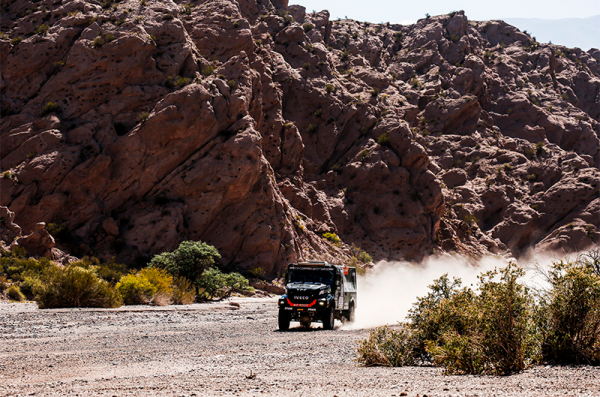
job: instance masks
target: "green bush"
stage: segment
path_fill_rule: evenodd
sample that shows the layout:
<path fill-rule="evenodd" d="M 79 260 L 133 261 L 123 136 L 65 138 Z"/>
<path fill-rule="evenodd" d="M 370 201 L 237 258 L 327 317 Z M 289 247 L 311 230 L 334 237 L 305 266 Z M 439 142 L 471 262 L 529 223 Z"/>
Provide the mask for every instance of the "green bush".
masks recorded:
<path fill-rule="evenodd" d="M 373 260 L 372 256 L 366 252 L 361 250 L 358 255 L 357 258 L 357 259 L 363 263 L 367 264 L 372 262 Z"/>
<path fill-rule="evenodd" d="M 35 29 L 34 34 L 43 35 L 44 35 L 48 32 L 49 26 L 45 24 L 41 24 Z"/>
<path fill-rule="evenodd" d="M 480 293 L 474 309 L 478 311 L 481 322 L 479 332 L 484 353 L 485 361 L 484 372 L 496 374 L 508 374 L 526 369 L 539 360 L 539 339 L 534 320 L 534 304 L 533 297 L 528 288 L 517 280 L 525 275 L 525 271 L 512 263 L 499 271 L 492 271 L 481 274 L 479 286 Z"/>
<path fill-rule="evenodd" d="M 138 116 L 136 120 L 139 123 L 143 123 L 147 121 L 150 116 L 150 113 L 148 112 L 141 112 Z"/>
<path fill-rule="evenodd" d="M 308 33 L 306 32 L 308 32 L 314 28 L 314 25 L 310 23 L 305 23 L 302 25 L 304 32 Z"/>
<path fill-rule="evenodd" d="M 391 146 L 391 142 L 389 134 L 386 132 L 379 136 L 377 143 L 382 146 L 389 147 Z"/>
<path fill-rule="evenodd" d="M 99 278 L 93 269 L 86 269 L 78 266 L 70 265 L 64 268 L 53 266 L 40 278 L 40 284 L 36 285 L 34 289 L 35 298 L 40 308 L 73 307 L 119 307 L 122 303 L 120 296 L 108 282 Z"/>
<path fill-rule="evenodd" d="M 16 253 L 11 253 L 6 256 L 2 256 L 0 259 L 0 265 L 7 277 L 15 281 L 21 281 L 28 277 L 38 277 L 46 272 L 50 268 L 54 265 L 51 262 L 48 258 L 42 258 L 38 260 L 31 258 L 25 258 Z"/>
<path fill-rule="evenodd" d="M 234 293 L 246 293 L 253 292 L 253 288 L 249 286 L 248 280 L 238 273 L 231 273 L 227 274 L 223 273 L 217 268 L 211 268 L 204 271 L 202 275 L 196 284 L 198 288 L 200 298 L 204 300 L 224 299 L 230 296 Z"/>
<path fill-rule="evenodd" d="M 26 300 L 25 296 L 23 294 L 20 289 L 18 285 L 11 285 L 7 290 L 7 295 L 10 299 L 15 301 L 22 302 Z"/>
<path fill-rule="evenodd" d="M 209 76 L 213 74 L 215 68 L 214 65 L 210 64 L 204 66 L 201 70 L 202 75 L 207 76 Z"/>
<path fill-rule="evenodd" d="M 149 263 L 149 267 L 156 267 L 164 269 L 171 274 L 175 276 L 181 276 L 193 282 L 199 279 L 204 270 L 214 266 L 221 257 L 218 251 L 215 247 L 203 242 L 183 241 L 175 251 L 155 255 Z"/>
<path fill-rule="evenodd" d="M 166 270 L 157 268 L 147 268 L 141 270 L 138 274 L 142 277 L 146 278 L 155 288 L 155 293 L 152 298 L 151 303 L 161 306 L 170 304 L 172 302 L 173 290 L 173 278 Z"/>
<path fill-rule="evenodd" d="M 401 334 L 394 334 L 381 330 L 375 335 L 386 335 L 391 341 L 384 338 L 363 341 L 357 358 L 360 363 L 367 365 L 410 365 L 415 362 L 431 362 L 435 365 L 444 367 L 447 373 L 460 374 L 508 374 L 522 370 L 540 360 L 540 341 L 535 322 L 533 297 L 529 290 L 517 280 L 525 274 L 522 269 L 511 263 L 505 268 L 480 274 L 477 290 L 461 286 L 460 278 L 451 280 L 445 275 L 433 282 L 427 295 L 418 299 L 409 313 L 410 324 L 403 326 Z M 365 355 L 366 347 L 372 345 L 371 350 L 388 351 L 383 357 L 395 357 L 386 364 L 384 360 L 374 360 L 375 354 Z"/>
<path fill-rule="evenodd" d="M 52 102 L 48 102 L 47 104 L 42 107 L 42 110 L 40 116 L 42 117 L 54 112 L 56 112 L 60 109 L 59 108 L 57 104 Z"/>
<path fill-rule="evenodd" d="M 582 260 L 572 263 L 560 262 L 554 264 L 549 274 L 549 280 L 553 288 L 542 297 L 539 319 L 543 342 L 542 346 L 544 358 L 558 363 L 595 364 L 600 364 L 600 276 L 595 272 L 591 262 Z"/>
<path fill-rule="evenodd" d="M 0 293 L 4 292 L 9 286 L 8 283 L 6 276 L 2 274 L 0 274 Z M 1 272 L 1 267 L 0 270 Z"/>
<path fill-rule="evenodd" d="M 388 326 L 378 327 L 372 330 L 368 338 L 359 342 L 357 353 L 356 361 L 366 366 L 403 366 L 414 365 L 416 362 L 414 352 L 414 341 L 410 327 L 406 324 L 400 324 L 400 326 L 392 329 Z"/>
<path fill-rule="evenodd" d="M 121 279 L 116 285 L 116 289 L 123 299 L 124 304 L 128 305 L 147 304 L 151 302 L 156 292 L 156 287 L 150 283 L 150 281 L 144 277 L 138 274 L 130 274 L 121 278 Z"/>
<path fill-rule="evenodd" d="M 322 237 L 330 242 L 335 245 L 341 245 L 341 239 L 335 233 L 331 233 L 327 232 L 328 233 L 323 233 Z"/>
<path fill-rule="evenodd" d="M 173 293 L 172 298 L 174 304 L 188 305 L 194 302 L 196 298 L 196 291 L 194 285 L 188 280 L 183 277 L 176 277 L 173 282 Z"/>
<path fill-rule="evenodd" d="M 42 283 L 39 278 L 31 277 L 27 277 L 21 282 L 20 286 L 21 292 L 25 295 L 27 299 L 31 300 L 35 300 L 35 295 L 34 290 L 41 287 Z"/>

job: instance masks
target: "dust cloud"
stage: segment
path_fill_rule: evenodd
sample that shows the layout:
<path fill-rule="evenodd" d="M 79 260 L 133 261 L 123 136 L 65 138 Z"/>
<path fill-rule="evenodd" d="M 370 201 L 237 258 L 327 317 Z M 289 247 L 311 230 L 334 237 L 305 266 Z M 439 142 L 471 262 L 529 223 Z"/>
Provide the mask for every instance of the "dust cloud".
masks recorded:
<path fill-rule="evenodd" d="M 463 286 L 475 286 L 477 282 L 477 277 L 481 272 L 506 266 L 509 260 L 489 257 L 483 259 L 475 266 L 460 256 L 446 254 L 428 259 L 421 263 L 393 262 L 378 262 L 373 269 L 368 271 L 366 275 L 358 278 L 358 288 L 356 314 L 354 323 L 342 326 L 342 329 L 365 329 L 388 324 L 393 325 L 404 320 L 413 303 L 420 297 L 428 294 L 428 287 L 434 280 L 447 273 L 450 278 L 454 277 L 461 278 Z"/>
<path fill-rule="evenodd" d="M 445 273 L 452 279 L 452 277 L 461 278 L 463 286 L 476 287 L 478 282 L 477 276 L 481 273 L 496 268 L 500 269 L 508 265 L 509 261 L 514 261 L 527 272 L 522 280 L 532 290 L 543 290 L 549 287 L 547 273 L 552 263 L 562 260 L 570 261 L 588 253 L 584 252 L 565 255 L 537 253 L 532 253 L 518 261 L 512 258 L 484 257 L 474 265 L 472 261 L 458 255 L 446 254 L 429 258 L 420 263 L 396 262 L 390 262 L 382 261 L 377 263 L 372 270 L 367 271 L 366 275 L 358 278 L 358 290 L 355 323 L 343 325 L 340 329 L 360 329 L 371 328 L 387 324 L 392 325 L 405 320 L 409 310 L 419 297 L 425 296 L 429 291 L 428 286 Z"/>

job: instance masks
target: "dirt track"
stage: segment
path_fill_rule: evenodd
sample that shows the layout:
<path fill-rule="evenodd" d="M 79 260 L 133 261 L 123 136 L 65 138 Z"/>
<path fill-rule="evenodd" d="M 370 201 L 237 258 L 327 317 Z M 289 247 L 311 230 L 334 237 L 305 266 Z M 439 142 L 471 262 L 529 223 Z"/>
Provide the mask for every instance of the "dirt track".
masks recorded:
<path fill-rule="evenodd" d="M 368 330 L 346 330 L 323 331 L 317 322 L 309 331 L 300 328 L 293 322 L 291 332 L 278 332 L 276 322 L 276 302 L 272 299 L 237 299 L 240 309 L 226 303 L 157 308 L 153 307 L 129 307 L 113 310 L 79 309 L 47 310 L 41 311 L 33 304 L 0 304 L 0 396 L 26 395 L 187 396 L 237 395 L 242 396 L 429 396 L 600 396 L 600 368 L 586 367 L 540 367 L 508 377 L 443 376 L 437 368 L 363 368 L 353 363 L 356 341 L 368 335 Z"/>

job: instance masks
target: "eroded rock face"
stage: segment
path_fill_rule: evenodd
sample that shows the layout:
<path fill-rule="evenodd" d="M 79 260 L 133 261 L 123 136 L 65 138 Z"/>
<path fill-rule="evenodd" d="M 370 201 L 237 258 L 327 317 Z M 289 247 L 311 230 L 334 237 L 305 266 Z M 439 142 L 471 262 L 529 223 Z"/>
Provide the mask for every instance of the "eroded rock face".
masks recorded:
<path fill-rule="evenodd" d="M 147 0 L 145 6 L 130 0 L 103 6 L 78 0 L 35 3 L 17 0 L 0 9 L 2 74 L 0 93 L 2 97 L 0 205 L 7 207 L 24 231 L 31 234 L 40 220 L 67 226 L 70 238 L 57 244 L 76 253 L 141 262 L 188 239 L 208 241 L 222 251 L 224 267 L 252 269 L 259 266 L 275 277 L 288 261 L 317 258 L 341 263 L 353 255 L 351 243 L 367 251 L 376 259 L 418 259 L 437 249 L 465 251 L 473 255 L 510 252 L 517 255 L 532 246 L 542 249 L 579 250 L 599 242 L 599 199 L 600 65 L 595 53 L 536 43 L 531 37 L 500 21 L 470 22 L 462 12 L 424 19 L 412 26 L 367 24 L 348 20 L 330 21 L 328 12 L 310 13 L 285 1 L 203 1 L 193 4 Z M 320 237 L 326 232 L 338 234 L 343 242 L 339 247 Z M 2 231 L 2 240 L 10 240 L 10 230 Z"/>

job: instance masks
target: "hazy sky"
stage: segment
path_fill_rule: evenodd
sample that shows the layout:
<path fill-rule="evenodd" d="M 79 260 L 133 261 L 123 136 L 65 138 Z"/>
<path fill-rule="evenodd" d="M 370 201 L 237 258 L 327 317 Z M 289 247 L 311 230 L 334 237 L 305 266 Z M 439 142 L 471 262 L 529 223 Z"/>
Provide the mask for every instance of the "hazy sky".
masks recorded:
<path fill-rule="evenodd" d="M 446 14 L 452 11 L 464 10 L 468 18 L 472 20 L 484 20 L 510 18 L 538 18 L 549 19 L 572 18 L 584 18 L 600 14 L 600 0 L 436 0 L 410 0 L 406 1 L 374 0 L 289 0 L 289 4 L 299 4 L 306 7 L 307 11 L 328 9 L 333 19 L 348 17 L 355 20 L 373 22 L 409 23 L 424 17 L 426 13 L 433 15 Z"/>

